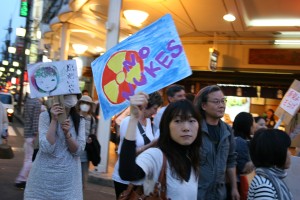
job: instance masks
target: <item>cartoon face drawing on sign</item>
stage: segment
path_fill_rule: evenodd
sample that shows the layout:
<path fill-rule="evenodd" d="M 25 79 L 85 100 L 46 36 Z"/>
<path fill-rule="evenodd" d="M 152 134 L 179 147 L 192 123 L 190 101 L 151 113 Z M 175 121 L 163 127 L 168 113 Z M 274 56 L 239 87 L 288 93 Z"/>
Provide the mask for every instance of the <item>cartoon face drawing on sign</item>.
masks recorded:
<path fill-rule="evenodd" d="M 33 77 L 31 77 L 33 85 L 38 91 L 49 94 L 57 88 L 59 82 L 59 78 L 57 70 L 55 66 L 47 66 L 45 67 L 41 67 L 37 69 L 34 73 Z"/>

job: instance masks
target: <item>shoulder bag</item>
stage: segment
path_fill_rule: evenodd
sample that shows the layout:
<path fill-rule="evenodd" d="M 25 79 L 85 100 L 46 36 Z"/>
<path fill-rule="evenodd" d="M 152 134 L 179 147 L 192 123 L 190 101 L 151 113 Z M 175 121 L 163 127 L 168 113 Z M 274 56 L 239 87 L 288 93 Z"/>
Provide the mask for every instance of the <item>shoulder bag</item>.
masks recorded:
<path fill-rule="evenodd" d="M 11 146 L 7 144 L 3 143 L 4 144 L 0 144 L 0 159 L 10 159 L 14 158 L 14 154 Z"/>
<path fill-rule="evenodd" d="M 144 194 L 143 190 L 143 186 L 134 186 L 131 182 L 128 186 L 126 190 L 121 193 L 118 199 L 119 200 L 167 200 L 166 193 L 166 158 L 164 154 L 163 155 L 163 162 L 158 181 L 155 185 L 152 193 L 151 193 L 147 196 Z"/>

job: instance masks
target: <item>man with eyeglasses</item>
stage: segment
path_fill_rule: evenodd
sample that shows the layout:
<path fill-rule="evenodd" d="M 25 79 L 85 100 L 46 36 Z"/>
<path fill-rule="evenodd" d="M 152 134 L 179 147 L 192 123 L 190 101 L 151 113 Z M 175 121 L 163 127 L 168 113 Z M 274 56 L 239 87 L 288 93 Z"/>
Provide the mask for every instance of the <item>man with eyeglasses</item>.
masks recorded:
<path fill-rule="evenodd" d="M 168 87 L 166 92 L 168 100 L 169 103 L 184 99 L 186 98 L 185 88 L 183 86 L 175 84 L 172 85 Z M 153 120 L 153 130 L 155 134 L 159 129 L 159 126 L 163 112 L 164 112 L 167 106 L 164 106 L 158 111 Z"/>
<path fill-rule="evenodd" d="M 202 145 L 200 151 L 200 173 L 198 185 L 198 200 L 224 200 L 227 198 L 226 183 L 226 178 L 230 185 L 230 193 L 231 199 L 235 200 L 240 199 L 236 181 L 236 164 L 235 145 L 234 136 L 229 125 L 228 125 L 220 119 L 224 116 L 226 105 L 226 99 L 220 87 L 216 85 L 212 85 L 201 89 L 195 98 L 194 103 L 199 110 L 203 118 L 202 124 L 201 125 L 203 134 Z"/>

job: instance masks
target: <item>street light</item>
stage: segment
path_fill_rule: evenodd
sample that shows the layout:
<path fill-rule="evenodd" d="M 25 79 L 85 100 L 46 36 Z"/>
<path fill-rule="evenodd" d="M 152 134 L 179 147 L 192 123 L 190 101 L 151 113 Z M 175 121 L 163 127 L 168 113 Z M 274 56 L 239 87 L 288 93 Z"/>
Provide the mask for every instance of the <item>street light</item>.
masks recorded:
<path fill-rule="evenodd" d="M 15 61 L 14 60 L 12 64 L 14 67 L 18 67 L 19 66 L 19 62 Z"/>
<path fill-rule="evenodd" d="M 3 60 L 2 63 L 2 64 L 6 66 L 10 64 L 9 63 L 7 60 Z"/>
<path fill-rule="evenodd" d="M 16 52 L 16 48 L 11 46 L 9 47 L 8 48 L 8 52 L 12 54 L 15 54 Z"/>

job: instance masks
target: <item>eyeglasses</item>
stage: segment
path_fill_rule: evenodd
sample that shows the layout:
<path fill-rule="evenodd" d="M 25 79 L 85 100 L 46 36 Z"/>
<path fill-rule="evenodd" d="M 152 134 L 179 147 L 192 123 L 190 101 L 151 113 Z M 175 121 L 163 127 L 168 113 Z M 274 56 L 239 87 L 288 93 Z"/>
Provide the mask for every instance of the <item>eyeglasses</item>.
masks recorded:
<path fill-rule="evenodd" d="M 222 104 L 226 104 L 227 100 L 228 99 L 222 99 L 220 100 L 216 99 L 214 100 L 207 100 L 207 102 L 210 102 L 216 105 L 220 105 L 222 102 Z"/>

